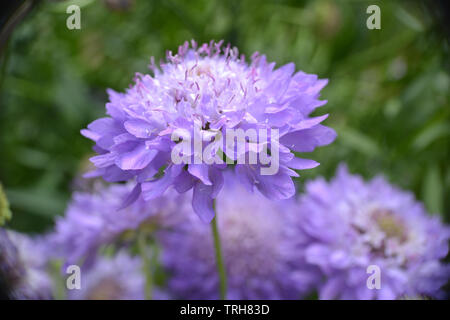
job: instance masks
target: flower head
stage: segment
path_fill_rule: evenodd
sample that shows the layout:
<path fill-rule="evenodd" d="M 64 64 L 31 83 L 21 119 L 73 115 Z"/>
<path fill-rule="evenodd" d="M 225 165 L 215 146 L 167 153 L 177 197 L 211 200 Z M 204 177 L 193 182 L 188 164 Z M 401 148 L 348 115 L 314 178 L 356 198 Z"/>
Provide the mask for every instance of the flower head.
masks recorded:
<path fill-rule="evenodd" d="M 143 300 L 145 297 L 145 278 L 142 273 L 142 266 L 139 257 L 131 257 L 124 252 L 120 252 L 112 258 L 98 257 L 93 265 L 88 268 L 83 267 L 81 270 L 81 288 L 77 290 L 69 290 L 68 295 L 69 299 L 76 300 Z"/>
<path fill-rule="evenodd" d="M 317 266 L 326 280 L 319 286 L 320 297 L 324 299 L 394 299 L 406 296 L 413 297 L 423 295 L 439 297 L 439 288 L 449 280 L 449 268 L 439 261 L 448 254 L 448 241 L 450 237 L 450 230 L 441 223 L 438 218 L 429 216 L 422 205 L 415 200 L 412 194 L 398 189 L 392 186 L 382 178 L 378 177 L 369 182 L 364 182 L 361 177 L 350 175 L 345 167 L 341 167 L 336 177 L 329 183 L 322 179 L 318 179 L 307 184 L 306 193 L 301 199 L 301 217 L 299 227 L 309 239 L 303 244 L 307 261 L 311 266 Z M 367 284 L 368 277 L 380 270 L 380 288 L 368 289 L 377 283 Z"/>
<path fill-rule="evenodd" d="M 52 296 L 52 283 L 46 271 L 46 262 L 47 264 L 44 242 L 39 239 L 32 239 L 26 236 L 13 231 L 7 231 L 0 228 L 0 286 L 7 292 L 1 294 L 5 294 L 12 299 L 50 299 Z"/>
<path fill-rule="evenodd" d="M 101 247 L 109 244 L 120 243 L 126 243 L 129 236 L 133 237 L 138 229 L 144 228 L 148 231 L 167 227 L 176 222 L 180 212 L 190 207 L 182 204 L 187 202 L 182 200 L 183 196 L 173 192 L 168 192 L 162 197 L 154 199 L 149 203 L 139 199 L 125 208 L 120 207 L 133 188 L 130 184 L 102 186 L 92 193 L 75 193 L 64 217 L 57 220 L 55 232 L 48 236 L 47 243 L 53 247 L 56 255 L 65 259 L 68 264 L 77 263 L 83 258 L 87 264 L 92 261 Z"/>
<path fill-rule="evenodd" d="M 5 229 L 0 229 L 0 297 L 4 299 L 8 298 L 11 294 L 12 290 L 16 287 L 25 272 L 24 268 L 19 259 L 17 248 L 13 244 L 9 238 Z"/>
<path fill-rule="evenodd" d="M 335 139 L 335 131 L 320 124 L 328 116 L 310 117 L 311 112 L 327 102 L 318 100 L 320 90 L 326 85 L 327 80 L 319 80 L 317 76 L 295 71 L 295 66 L 291 63 L 276 69 L 274 63 L 267 63 L 265 56 L 254 53 L 249 64 L 236 48 L 222 47 L 220 42 L 198 46 L 194 41 L 191 46 L 186 42 L 175 55 L 168 53 L 166 62 L 158 68 L 152 63 L 153 76 L 137 74 L 133 85 L 124 93 L 109 91 L 110 101 L 106 106 L 108 117 L 93 121 L 82 134 L 96 142 L 95 150 L 100 154 L 90 159 L 98 169 L 88 176 L 101 176 L 109 182 L 136 179 L 137 185 L 131 198 L 135 198 L 141 193 L 146 201 L 162 195 L 169 186 L 173 186 L 180 193 L 193 189 L 193 209 L 205 221 L 211 221 L 214 215 L 212 203 L 223 185 L 223 170 L 233 167 L 242 183 L 251 191 L 255 186 L 262 194 L 271 199 L 284 199 L 293 196 L 296 191 L 291 176 L 299 176 L 291 169 L 307 169 L 319 165 L 315 161 L 296 158 L 293 151 L 310 152 L 318 146 L 326 145 Z M 227 136 L 231 131 L 237 137 Z"/>
<path fill-rule="evenodd" d="M 250 193 L 239 183 L 227 176 L 224 189 L 217 199 L 217 221 L 222 244 L 222 250 L 228 281 L 228 299 L 298 299 L 310 289 L 317 279 L 314 268 L 306 266 L 302 260 L 302 253 L 296 249 L 296 244 L 300 236 L 293 227 L 298 217 L 295 200 L 270 201 L 258 192 Z M 184 222 L 173 229 L 162 232 L 160 238 L 162 245 L 162 261 L 170 276 L 168 284 L 169 291 L 175 298 L 190 299 L 218 299 L 219 278 L 217 272 L 213 239 L 210 227 L 205 224 L 199 224 L 197 216 L 192 213 L 189 221 Z M 239 198 L 245 201 L 235 201 Z"/>

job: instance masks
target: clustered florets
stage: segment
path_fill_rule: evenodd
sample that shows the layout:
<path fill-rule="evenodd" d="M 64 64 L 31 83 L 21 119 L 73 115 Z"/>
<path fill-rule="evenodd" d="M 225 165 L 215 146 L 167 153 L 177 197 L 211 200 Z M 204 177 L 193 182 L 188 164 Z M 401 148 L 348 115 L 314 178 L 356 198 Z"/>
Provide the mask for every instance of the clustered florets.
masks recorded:
<path fill-rule="evenodd" d="M 31 238 L 25 235 L 12 231 L 7 231 L 0 228 L 0 297 L 3 299 L 7 298 L 18 299 L 52 299 L 52 282 L 46 270 L 48 259 L 45 240 L 38 238 Z"/>
<path fill-rule="evenodd" d="M 430 217 L 421 203 L 417 202 L 412 194 L 393 187 L 380 176 L 366 183 L 361 177 L 349 174 L 346 167 L 341 167 L 336 177 L 328 184 L 323 178 L 308 182 L 305 193 L 301 199 L 299 209 L 302 216 L 300 226 L 308 240 L 301 245 L 308 263 L 317 267 L 325 280 L 318 285 L 321 299 L 396 299 L 404 297 L 415 298 L 423 296 L 439 297 L 441 287 L 449 280 L 450 268 L 439 261 L 447 255 L 450 236 L 450 229 L 442 224 L 437 217 Z M 366 283 L 370 274 L 380 270 L 380 288 L 371 288 Z"/>
<path fill-rule="evenodd" d="M 57 220 L 55 230 L 48 238 L 48 244 L 54 248 L 53 253 L 54 257 L 63 257 L 67 264 L 88 263 L 94 260 L 99 250 L 104 246 L 114 244 L 119 246 L 127 241 L 127 232 L 137 233 L 138 229 L 153 230 L 160 230 L 171 226 L 183 218 L 189 208 L 186 204 L 185 196 L 172 192 L 166 193 L 164 197 L 155 198 L 149 204 L 140 198 L 125 208 L 119 209 L 133 188 L 132 184 L 120 184 L 108 186 L 98 186 L 93 193 L 79 192 L 75 193 L 65 215 Z"/>
<path fill-rule="evenodd" d="M 296 191 L 291 176 L 299 176 L 291 169 L 306 169 L 319 165 L 315 161 L 296 158 L 293 151 L 312 152 L 316 147 L 330 143 L 336 137 L 333 130 L 320 124 L 327 116 L 310 117 L 311 111 L 327 102 L 318 100 L 320 91 L 328 82 L 300 71 L 294 74 L 295 66 L 291 63 L 274 70 L 275 63 L 268 63 L 265 57 L 255 53 L 248 65 L 243 55 L 239 56 L 237 49 L 214 42 L 197 47 L 196 43 L 192 41 L 192 47 L 187 43 L 180 47 L 177 54 L 167 53 L 167 63 L 162 63 L 159 70 L 152 62 L 154 76 L 137 74 L 133 85 L 124 94 L 109 90 L 110 101 L 106 106 L 108 117 L 94 121 L 81 133 L 96 142 L 95 150 L 100 154 L 90 159 L 98 169 L 89 176 L 100 176 L 111 182 L 136 179 L 136 187 L 130 197 L 135 199 L 141 194 L 146 201 L 162 195 L 169 186 L 173 186 L 180 193 L 193 189 L 193 208 L 204 221 L 211 221 L 214 215 L 211 204 L 223 185 L 223 170 L 233 167 L 241 182 L 251 191 L 255 187 L 269 199 L 284 199 L 293 196 Z M 180 140 L 191 138 L 200 135 L 202 145 L 208 144 L 211 158 L 221 153 L 220 159 L 230 161 L 223 163 L 194 162 L 200 155 L 182 150 L 179 156 L 189 160 L 182 163 L 173 162 L 173 150 L 180 146 Z M 247 139 L 244 146 L 227 149 L 223 141 L 211 142 L 219 133 L 225 138 L 228 129 L 239 130 L 255 130 L 258 134 Z M 249 157 L 251 152 L 267 157 L 267 162 L 258 161 L 253 164 L 237 162 L 240 157 Z M 268 165 L 276 165 L 277 170 L 269 175 L 261 175 L 260 170 Z M 266 151 L 274 147 L 278 150 L 275 156 Z M 259 133 L 262 128 L 267 131 L 264 140 Z M 267 139 L 279 135 L 277 141 Z M 174 141 L 173 134 L 179 139 Z"/>
<path fill-rule="evenodd" d="M 217 220 L 222 242 L 223 254 L 228 280 L 228 299 L 299 299 L 313 289 L 318 280 L 318 273 L 313 266 L 306 265 L 301 253 L 296 247 L 300 235 L 296 227 L 300 218 L 296 201 L 292 199 L 273 202 L 266 198 L 259 192 L 249 193 L 230 172 L 225 178 L 226 182 L 222 192 L 217 199 Z M 216 264 L 211 230 L 208 225 L 199 222 L 196 216 L 192 213 L 187 220 L 172 229 L 160 233 L 159 239 L 162 244 L 162 262 L 170 275 L 168 290 L 175 298 L 186 299 L 219 299 L 219 277 L 216 271 Z M 239 197 L 246 201 L 236 201 Z"/>

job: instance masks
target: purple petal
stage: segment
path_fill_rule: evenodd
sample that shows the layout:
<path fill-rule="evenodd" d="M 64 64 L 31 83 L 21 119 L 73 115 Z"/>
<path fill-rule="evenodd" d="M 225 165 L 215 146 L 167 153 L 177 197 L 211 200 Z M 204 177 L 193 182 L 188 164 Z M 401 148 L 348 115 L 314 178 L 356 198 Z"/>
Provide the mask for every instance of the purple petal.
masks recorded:
<path fill-rule="evenodd" d="M 256 185 L 259 191 L 269 199 L 276 200 L 287 199 L 291 197 L 295 194 L 295 186 L 290 176 L 286 171 L 281 168 L 276 175 L 260 175 L 256 177 L 257 181 Z"/>
<path fill-rule="evenodd" d="M 332 142 L 336 137 L 336 133 L 333 129 L 320 125 L 318 125 L 310 129 L 301 130 L 285 134 L 285 135 L 280 138 L 280 142 L 292 150 L 300 152 L 311 152 L 318 146 L 326 145 Z"/>
<path fill-rule="evenodd" d="M 294 130 L 298 130 L 309 129 L 317 125 L 323 121 L 328 118 L 328 114 L 326 114 L 321 116 L 310 118 L 308 118 L 301 121 L 296 125 L 295 125 L 292 127 L 296 129 Z"/>
<path fill-rule="evenodd" d="M 211 180 L 213 184 L 212 188 L 213 188 L 211 196 L 214 200 L 215 199 L 222 188 L 224 184 L 224 180 L 222 171 L 216 168 L 211 168 L 210 170 Z"/>
<path fill-rule="evenodd" d="M 161 151 L 170 151 L 171 149 L 171 143 L 174 143 L 169 139 L 165 139 L 161 137 L 156 137 L 155 139 L 146 141 L 146 146 L 150 149 L 155 149 Z"/>
<path fill-rule="evenodd" d="M 237 177 L 240 182 L 249 192 L 253 192 L 255 181 L 254 174 L 248 166 L 244 165 L 239 165 L 239 164 L 235 166 L 235 172 Z"/>
<path fill-rule="evenodd" d="M 157 180 L 142 183 L 142 195 L 144 200 L 147 201 L 154 199 L 158 197 L 162 196 L 167 189 L 172 183 L 173 182 L 173 178 L 170 174 L 166 173 L 164 176 Z"/>
<path fill-rule="evenodd" d="M 209 179 L 209 166 L 205 164 L 190 164 L 188 167 L 188 172 L 195 177 L 199 179 L 203 184 L 208 185 L 212 185 L 212 183 Z"/>
<path fill-rule="evenodd" d="M 113 165 L 116 158 L 116 155 L 112 153 L 108 153 L 104 154 L 96 156 L 90 158 L 90 161 L 98 168 L 102 168 L 107 167 Z"/>
<path fill-rule="evenodd" d="M 119 155 L 115 161 L 116 165 L 123 170 L 137 170 L 145 168 L 154 158 L 158 152 L 157 150 L 148 150 L 144 144 L 139 144 L 135 149 L 129 152 Z"/>
<path fill-rule="evenodd" d="M 117 167 L 117 166 L 113 165 L 104 169 L 104 180 L 108 182 L 114 182 L 125 181 L 129 180 L 134 176 L 134 172 L 132 171 L 124 171 Z"/>
<path fill-rule="evenodd" d="M 83 174 L 82 177 L 87 179 L 91 178 L 95 178 L 103 175 L 104 173 L 104 169 L 102 168 L 98 169 L 97 169 L 89 171 Z"/>
<path fill-rule="evenodd" d="M 179 176 L 177 178 L 174 185 L 175 190 L 180 193 L 183 193 L 189 190 L 193 187 L 194 183 L 194 178 L 189 173 L 184 170 L 183 170 Z"/>
<path fill-rule="evenodd" d="M 269 124 L 275 126 L 282 126 L 288 122 L 293 116 L 293 111 L 287 108 L 284 109 L 277 112 L 266 112 L 264 116 L 263 122 L 264 121 Z"/>
<path fill-rule="evenodd" d="M 127 207 L 136 201 L 139 197 L 141 193 L 141 185 L 139 184 L 137 184 L 130 193 L 124 200 L 118 209 L 119 210 L 121 210 Z"/>
<path fill-rule="evenodd" d="M 129 120 L 124 123 L 124 127 L 128 132 L 136 137 L 141 138 L 146 138 L 150 137 L 152 132 L 154 129 L 149 123 L 143 120 L 135 119 L 137 120 Z"/>
<path fill-rule="evenodd" d="M 118 144 L 117 145 L 129 142 L 133 142 L 137 141 L 136 137 L 129 133 L 123 133 L 114 137 L 113 142 L 114 140 L 114 144 Z"/>
<path fill-rule="evenodd" d="M 148 201 L 157 197 L 162 196 L 169 186 L 173 184 L 174 180 L 181 174 L 183 166 L 179 165 L 173 165 L 166 168 L 164 175 L 159 179 L 142 183 L 142 192 L 144 200 Z"/>
<path fill-rule="evenodd" d="M 88 129 L 82 129 L 80 132 L 83 136 L 94 141 L 97 141 L 101 136 L 101 134 L 95 132 Z"/>
<path fill-rule="evenodd" d="M 210 223 L 214 217 L 215 214 L 213 208 L 213 199 L 211 196 L 212 190 L 212 186 L 207 186 L 202 183 L 198 182 L 194 187 L 192 202 L 193 209 L 203 222 Z"/>
<path fill-rule="evenodd" d="M 106 118 L 101 118 L 94 121 L 88 125 L 88 129 L 96 133 L 101 133 L 102 135 L 106 133 L 112 133 L 118 130 L 117 125 L 114 119 L 112 118 L 104 117 Z"/>
<path fill-rule="evenodd" d="M 287 163 L 286 164 L 288 167 L 299 170 L 310 169 L 318 166 L 320 164 L 319 163 L 313 160 L 308 159 L 304 159 L 296 157 L 295 157 Z"/>

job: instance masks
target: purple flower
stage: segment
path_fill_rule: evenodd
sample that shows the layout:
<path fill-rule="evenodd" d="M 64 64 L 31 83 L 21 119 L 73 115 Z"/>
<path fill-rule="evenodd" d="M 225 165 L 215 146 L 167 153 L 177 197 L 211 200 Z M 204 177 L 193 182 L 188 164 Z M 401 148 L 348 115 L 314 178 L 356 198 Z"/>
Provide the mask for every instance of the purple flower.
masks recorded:
<path fill-rule="evenodd" d="M 4 229 L 0 228 L 0 297 L 4 299 L 10 296 L 15 287 L 19 284 L 22 277 L 25 272 L 24 267 L 20 261 L 17 249 L 13 244 L 9 238 L 7 233 Z"/>
<path fill-rule="evenodd" d="M 228 299 L 298 299 L 307 292 L 317 280 L 316 268 L 305 265 L 301 252 L 296 246 L 302 235 L 294 227 L 298 218 L 296 203 L 294 200 L 270 201 L 258 192 L 250 193 L 232 177 L 226 174 L 226 182 L 223 192 L 217 197 L 218 223 L 222 244 L 222 249 L 228 281 Z M 159 238 L 162 245 L 161 260 L 169 275 L 168 290 L 175 298 L 188 299 L 218 299 L 219 283 L 211 230 L 207 224 L 198 223 L 198 218 L 193 212 L 188 216 L 189 220 L 171 230 L 163 231 Z"/>
<path fill-rule="evenodd" d="M 214 215 L 212 204 L 223 184 L 223 170 L 233 168 L 243 184 L 251 191 L 255 186 L 262 194 L 271 199 L 285 199 L 294 195 L 295 187 L 291 177 L 299 175 L 291 169 L 309 169 L 318 165 L 316 161 L 296 158 L 293 152 L 311 152 L 317 147 L 331 143 L 336 137 L 335 131 L 320 124 L 328 116 L 310 117 L 310 113 L 327 102 L 318 100 L 320 91 L 328 82 L 300 71 L 296 73 L 293 62 L 274 70 L 275 63 L 267 63 L 265 56 L 256 53 L 252 55 L 250 64 L 246 63 L 243 55 L 239 56 L 237 48 L 223 47 L 218 43 L 203 44 L 199 48 L 193 40 L 191 49 L 186 41 L 175 56 L 168 52 L 167 61 L 158 68 L 152 63 L 153 76 L 137 74 L 133 85 L 124 93 L 109 91 L 110 101 L 106 106 L 108 117 L 95 120 L 81 133 L 96 142 L 95 151 L 99 154 L 90 159 L 98 169 L 87 176 L 102 176 L 106 181 L 113 182 L 136 179 L 136 186 L 130 198 L 135 199 L 141 194 L 145 200 L 150 200 L 163 194 L 170 185 L 181 193 L 193 189 L 192 205 L 196 213 L 206 222 L 211 221 Z M 225 137 L 230 130 L 256 133 L 245 137 L 242 144 L 234 146 L 234 139 L 221 140 L 217 137 Z M 189 148 L 198 135 L 203 152 Z M 258 156 L 255 163 L 248 161 L 253 154 Z M 175 155 L 184 160 L 180 162 L 174 160 Z M 269 173 L 261 173 L 270 168 L 276 168 Z M 206 157 L 215 161 L 208 164 Z M 232 143 L 228 149 L 226 143 Z"/>
<path fill-rule="evenodd" d="M 145 278 L 142 272 L 141 260 L 137 257 L 131 257 L 124 252 L 119 252 L 114 258 L 98 257 L 93 265 L 89 268 L 81 267 L 81 289 L 76 289 L 68 290 L 68 298 L 72 300 L 143 300 L 145 297 Z"/>
<path fill-rule="evenodd" d="M 318 267 L 325 280 L 318 286 L 320 299 L 393 299 L 423 296 L 440 297 L 439 290 L 449 279 L 449 268 L 439 261 L 448 254 L 449 228 L 443 225 L 436 216 L 432 217 L 427 214 L 422 204 L 417 202 L 412 194 L 393 187 L 382 178 L 378 177 L 366 183 L 361 177 L 349 174 L 345 166 L 342 166 L 333 180 L 328 183 L 321 178 L 307 184 L 306 193 L 301 199 L 300 211 L 302 217 L 298 226 L 309 238 L 302 246 L 309 265 Z M 368 266 L 375 266 L 380 272 L 380 289 L 375 288 L 377 271 Z"/>
<path fill-rule="evenodd" d="M 0 284 L 2 291 L 6 290 L 5 294 L 12 299 L 52 299 L 52 283 L 46 271 L 46 263 L 47 263 L 44 245 L 41 239 L 33 239 L 13 231 L 7 231 L 0 228 Z"/>
<path fill-rule="evenodd" d="M 145 202 L 141 198 L 125 208 L 119 208 L 133 188 L 130 184 L 124 185 L 119 185 L 103 186 L 98 187 L 96 192 L 90 193 L 75 193 L 64 217 L 57 219 L 55 231 L 47 237 L 47 242 L 53 249 L 56 256 L 63 257 L 67 264 L 79 263 L 82 258 L 88 263 L 92 261 L 101 247 L 110 244 L 127 243 L 127 240 L 133 240 L 138 230 L 143 229 L 150 232 L 158 228 L 165 228 L 176 222 L 179 217 L 178 213 L 183 213 L 183 210 L 190 209 L 186 202 L 181 199 L 185 197 L 174 192 L 168 192 L 162 197 L 157 198 L 150 202 Z"/>

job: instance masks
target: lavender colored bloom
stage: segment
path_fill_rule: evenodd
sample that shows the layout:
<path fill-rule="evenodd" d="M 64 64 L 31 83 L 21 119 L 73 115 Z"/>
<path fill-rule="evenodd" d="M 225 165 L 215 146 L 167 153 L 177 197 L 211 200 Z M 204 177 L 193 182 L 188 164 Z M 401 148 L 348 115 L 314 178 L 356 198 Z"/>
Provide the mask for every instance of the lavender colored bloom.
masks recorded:
<path fill-rule="evenodd" d="M 223 170 L 232 167 L 243 184 L 251 191 L 255 186 L 262 194 L 271 199 L 285 199 L 294 195 L 295 187 L 291 177 L 299 175 L 291 169 L 301 170 L 315 167 L 319 164 L 312 160 L 296 158 L 293 151 L 310 152 L 317 147 L 331 143 L 336 135 L 333 130 L 320 124 L 328 116 L 312 117 L 308 116 L 317 108 L 327 102 L 318 100 L 320 91 L 326 84 L 328 80 L 319 80 L 317 76 L 300 71 L 294 74 L 295 65 L 291 63 L 274 70 L 275 63 L 268 63 L 264 55 L 253 54 L 249 65 L 243 55 L 239 56 L 237 48 L 223 47 L 218 43 L 203 44 L 199 48 L 193 40 L 191 48 L 187 42 L 179 48 L 177 55 L 167 54 L 167 62 L 158 68 L 152 63 L 153 76 L 137 74 L 132 85 L 124 94 L 108 90 L 110 102 L 106 104 L 108 117 L 95 120 L 81 133 L 96 142 L 94 150 L 100 154 L 90 159 L 98 169 L 87 176 L 102 176 L 106 181 L 113 182 L 136 179 L 136 185 L 129 199 L 136 199 L 141 193 L 144 200 L 150 200 L 163 194 L 170 185 L 181 193 L 193 189 L 192 206 L 203 221 L 211 221 L 214 215 L 212 203 L 223 185 Z M 199 133 L 204 144 L 208 143 L 210 155 L 230 159 L 234 163 L 177 163 L 172 160 L 173 153 L 187 137 L 196 137 L 196 128 L 200 128 Z M 245 147 L 227 150 L 222 142 L 210 142 L 220 134 L 225 138 L 227 129 L 257 130 L 264 129 L 271 138 L 275 136 L 275 130 L 279 131 L 279 141 L 269 143 L 260 135 L 247 139 Z M 270 164 L 277 162 L 279 167 L 276 173 L 271 175 L 262 175 L 260 171 L 268 166 L 261 160 L 252 165 L 235 162 L 242 156 L 250 157 L 251 152 L 261 155 L 263 151 Z M 275 144 L 279 148 L 278 159 L 262 149 L 265 144 L 271 151 Z M 198 154 L 181 151 L 180 155 L 190 159 L 197 158 Z M 177 132 L 181 133 L 178 141 L 173 141 L 172 135 Z"/>
<path fill-rule="evenodd" d="M 168 192 L 162 197 L 157 198 L 150 202 L 145 202 L 141 198 L 125 208 L 120 209 L 120 206 L 133 188 L 130 184 L 124 185 L 115 185 L 98 187 L 96 192 L 90 193 L 75 193 L 64 217 L 58 219 L 56 225 L 55 232 L 48 236 L 47 243 L 53 248 L 56 255 L 64 258 L 67 264 L 79 263 L 82 258 L 87 264 L 94 259 L 98 251 L 102 246 L 114 243 L 125 242 L 139 229 L 145 229 L 150 232 L 155 229 L 168 227 L 179 219 L 179 214 L 190 207 L 182 204 L 187 201 L 182 201 L 183 196 L 173 192 Z"/>
<path fill-rule="evenodd" d="M 227 175 L 224 189 L 217 199 L 217 221 L 222 243 L 222 249 L 228 280 L 228 299 L 298 299 L 310 290 L 312 285 L 317 281 L 317 274 L 314 267 L 305 266 L 301 251 L 297 250 L 296 243 L 301 235 L 295 227 L 298 217 L 295 200 L 270 201 L 258 192 L 251 193 Z M 219 285 L 211 228 L 207 224 L 198 223 L 198 217 L 192 212 L 188 217 L 188 221 L 181 224 L 174 229 L 162 232 L 159 239 L 162 244 L 162 262 L 169 274 L 168 290 L 174 297 L 184 299 L 218 299 Z"/>
<path fill-rule="evenodd" d="M 5 299 L 9 297 L 14 288 L 18 286 L 22 277 L 25 272 L 24 268 L 19 259 L 17 248 L 13 244 L 9 238 L 5 229 L 0 228 L 0 295 L 1 299 Z"/>
<path fill-rule="evenodd" d="M 438 217 L 428 215 L 421 203 L 417 202 L 412 194 L 393 187 L 380 176 L 366 183 L 361 177 L 349 174 L 345 166 L 342 166 L 333 180 L 328 183 L 321 178 L 307 184 L 306 193 L 301 199 L 300 209 L 302 217 L 298 226 L 310 238 L 302 243 L 308 263 L 320 270 L 325 280 L 318 286 L 321 299 L 397 299 L 405 296 L 412 297 L 424 295 L 439 298 L 439 288 L 449 280 L 449 268 L 439 261 L 447 255 L 450 230 L 439 221 Z M 367 281 L 374 271 L 366 268 L 372 265 L 379 267 L 381 274 L 381 289 L 368 289 Z"/>
<path fill-rule="evenodd" d="M 68 298 L 74 300 L 143 300 L 145 297 L 145 278 L 142 272 L 142 265 L 139 257 L 131 257 L 124 252 L 120 252 L 112 258 L 98 257 L 93 265 L 89 268 L 81 267 L 81 289 L 68 290 Z"/>
<path fill-rule="evenodd" d="M 13 231 L 7 231 L 0 228 L 0 284 L 6 295 L 11 299 L 51 299 L 52 295 L 52 283 L 46 271 L 46 259 L 45 250 L 43 243 L 40 239 L 32 239 L 26 236 Z"/>

